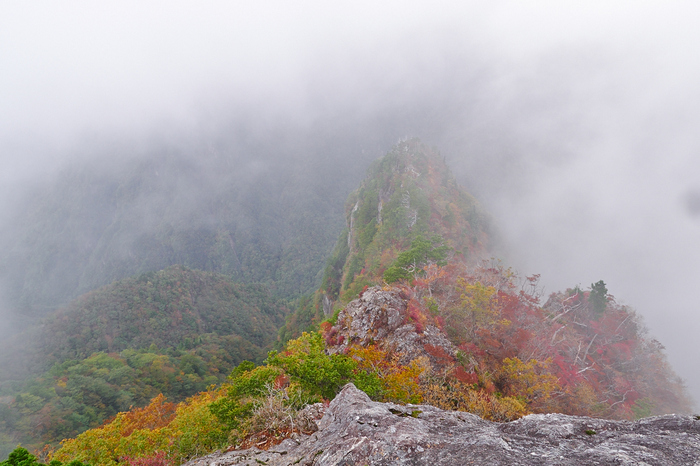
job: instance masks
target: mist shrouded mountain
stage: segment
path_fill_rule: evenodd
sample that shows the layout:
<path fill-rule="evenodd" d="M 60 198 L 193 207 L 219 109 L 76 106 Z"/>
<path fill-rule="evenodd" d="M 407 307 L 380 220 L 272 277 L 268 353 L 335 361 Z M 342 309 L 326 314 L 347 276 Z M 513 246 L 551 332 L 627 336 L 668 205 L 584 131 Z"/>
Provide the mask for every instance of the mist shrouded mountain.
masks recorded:
<path fill-rule="evenodd" d="M 354 181 L 358 168 L 346 169 L 344 149 L 338 149 L 333 157 L 320 158 L 315 147 L 296 148 L 303 153 L 285 161 L 270 153 L 273 147 L 249 147 L 239 144 L 220 151 L 207 147 L 199 157 L 193 157 L 182 148 L 171 149 L 155 148 L 137 156 L 124 156 L 128 148 L 116 148 L 111 161 L 96 160 L 70 164 L 44 185 L 27 187 L 0 231 L 0 280 L 4 294 L 3 303 L 17 322 L 29 323 L 83 293 L 127 276 L 161 269 L 176 264 L 201 270 L 223 273 L 238 281 L 267 284 L 275 295 L 291 298 L 312 290 L 317 284 L 326 256 L 342 227 L 342 202 Z M 304 150 L 312 152 L 313 157 L 305 157 Z"/>
<path fill-rule="evenodd" d="M 496 236 L 491 224 L 491 220 L 474 198 L 459 186 L 439 152 L 415 138 L 403 141 L 393 147 L 391 151 L 371 165 L 363 182 L 348 198 L 345 204 L 346 227 L 340 235 L 323 274 L 321 287 L 311 301 L 304 302 L 282 331 L 283 340 L 297 334 L 308 326 L 332 315 L 333 309 L 354 299 L 368 286 L 410 278 L 405 268 L 412 267 L 418 271 L 427 264 L 450 260 L 473 264 L 491 254 Z"/>
<path fill-rule="evenodd" d="M 370 166 L 364 179 L 345 201 L 345 224 L 331 253 L 319 242 L 337 228 L 324 217 L 334 210 L 301 168 L 275 167 L 252 181 L 223 173 L 227 161 L 214 157 L 199 165 L 179 157 L 155 157 L 96 173 L 68 170 L 49 192 L 34 199 L 43 226 L 24 238 L 27 256 L 8 256 L 25 271 L 17 302 L 33 312 L 34 324 L 23 333 L 4 339 L 0 439 L 6 453 L 19 441 L 36 448 L 81 434 L 56 454 L 104 465 L 115 458 L 101 458 L 88 439 L 118 425 L 95 427 L 132 406 L 140 407 L 127 413 L 140 425 L 139 414 L 155 410 L 153 425 L 167 426 L 197 402 L 198 421 L 177 429 L 197 429 L 200 421 L 213 426 L 211 445 L 187 444 L 195 450 L 226 447 L 229 437 L 248 442 L 255 431 L 235 430 L 263 405 L 239 404 L 244 388 L 215 388 L 175 408 L 157 396 L 159 392 L 176 402 L 221 380 L 244 359 L 260 362 L 275 341 L 286 350 L 269 353 L 264 366 L 242 364 L 231 373 L 257 397 L 272 389 L 283 390 L 291 380 L 313 397 L 332 398 L 341 381 L 354 380 L 375 399 L 428 403 L 448 409 L 464 410 L 505 422 L 532 412 L 555 412 L 627 419 L 689 409 L 690 404 L 681 382 L 666 361 L 662 345 L 648 336 L 640 318 L 628 307 L 617 303 L 601 280 L 586 291 L 577 286 L 551 295 L 543 305 L 536 276 L 521 278 L 511 269 L 489 260 L 496 237 L 492 221 L 477 201 L 458 184 L 440 153 L 417 139 L 405 139 Z M 42 300 L 67 299 L 82 288 L 96 287 L 39 320 Z M 138 453 L 146 455 L 159 442 L 171 442 L 166 430 L 148 433 L 159 439 Z M 52 269 L 61 260 L 70 260 L 79 273 L 67 267 Z M 327 357 L 339 367 L 319 371 Z M 131 274 L 99 289 L 98 283 Z"/>
<path fill-rule="evenodd" d="M 554 412 L 625 420 L 669 412 L 687 412 L 691 405 L 681 382 L 666 361 L 662 345 L 650 337 L 634 310 L 616 301 L 602 280 L 585 290 L 577 286 L 543 299 L 537 276 L 523 277 L 487 256 L 492 238 L 490 222 L 476 201 L 457 184 L 439 153 L 415 139 L 402 141 L 371 166 L 366 177 L 346 203 L 346 227 L 328 261 L 320 289 L 311 297 L 304 298 L 283 329 L 281 338 L 298 337 L 285 343 L 282 351 L 272 351 L 261 366 L 245 362 L 234 369 L 227 383 L 167 409 L 163 398 L 154 398 L 148 406 L 117 415 L 115 419 L 63 443 L 54 458 L 114 466 L 124 457 L 164 458 L 177 464 L 208 451 L 241 445 L 267 448 L 294 434 L 311 432 L 319 426 L 305 423 L 303 411 L 308 402 L 331 398 L 350 380 L 374 399 L 402 403 L 426 403 L 446 409 L 472 412 L 491 420 L 510 421 L 531 413 Z M 62 351 L 80 358 L 79 348 L 90 342 L 98 349 L 120 349 L 125 339 L 138 340 L 140 333 L 132 330 L 142 307 L 157 312 L 162 303 L 170 313 L 164 321 L 144 322 L 143 331 L 166 346 L 179 335 L 158 334 L 152 330 L 165 324 L 182 331 L 195 328 L 189 305 L 207 301 L 196 298 L 199 281 L 221 282 L 237 296 L 237 289 L 255 299 L 261 288 L 229 284 L 220 276 L 176 268 L 128 279 L 80 298 L 45 324 L 57 330 L 58 341 L 46 346 L 55 355 Z M 105 364 L 105 357 L 139 367 L 134 351 L 125 350 L 118 354 L 95 354 L 79 363 L 55 365 L 49 373 L 59 386 L 71 364 L 81 368 L 98 366 L 107 379 L 123 372 Z M 97 296 L 109 311 L 110 303 L 148 301 L 148 306 L 135 305 L 121 327 L 112 325 L 104 313 L 91 310 Z M 237 312 L 232 321 L 257 341 L 254 322 L 262 316 L 252 309 L 250 322 Z M 19 395 L 20 402 L 28 404 L 46 392 L 35 389 Z M 180 372 L 198 373 L 192 357 L 179 362 Z M 204 354 L 213 341 L 195 342 L 194 355 Z M 263 305 L 257 307 L 281 325 L 280 313 Z M 224 331 L 236 325 L 219 319 L 221 312 L 212 312 L 213 319 Z M 86 315 L 89 325 L 76 324 L 65 318 L 70 315 Z M 108 298 L 117 289 L 126 294 L 121 301 Z M 419 418 L 419 411 L 391 413 Z M 160 292 L 153 295 L 151 283 L 161 283 Z M 165 297 L 166 304 L 148 297 Z"/>
<path fill-rule="evenodd" d="M 325 319 L 321 328 L 330 351 L 351 352 L 354 344 L 391 353 L 419 341 L 418 348 L 401 356 L 403 365 L 427 356 L 446 380 L 440 389 L 452 394 L 463 392 L 468 385 L 487 398 L 491 394 L 520 396 L 530 410 L 618 418 L 627 418 L 688 411 L 692 404 L 681 381 L 667 362 L 663 345 L 649 335 L 643 321 L 632 308 L 617 302 L 601 279 L 585 291 L 579 285 L 553 294 L 544 302 L 538 275 L 523 277 L 491 258 L 495 236 L 491 221 L 474 198 L 458 185 L 441 155 L 414 138 L 399 143 L 368 169 L 367 176 L 346 203 L 346 229 L 341 235 L 325 271 L 323 282 L 313 304 L 301 306 L 281 333 L 291 337 L 310 324 Z M 378 298 L 376 303 L 348 305 L 349 301 L 362 296 L 368 287 L 378 286 L 398 292 L 405 304 L 387 304 L 392 298 Z M 437 397 L 432 400 L 452 408 L 459 407 Z M 387 317 L 391 307 L 398 307 L 398 317 Z M 370 360 L 373 356 L 357 354 L 360 359 Z M 449 343 L 434 336 L 443 333 Z M 427 389 L 422 399 L 431 399 Z"/>

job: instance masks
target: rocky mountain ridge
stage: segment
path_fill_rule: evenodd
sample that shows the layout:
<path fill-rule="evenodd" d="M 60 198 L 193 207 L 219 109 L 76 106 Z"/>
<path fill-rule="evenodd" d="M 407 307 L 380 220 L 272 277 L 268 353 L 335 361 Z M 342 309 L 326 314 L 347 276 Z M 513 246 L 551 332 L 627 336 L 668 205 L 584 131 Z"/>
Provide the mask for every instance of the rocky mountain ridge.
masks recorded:
<path fill-rule="evenodd" d="M 415 271 L 430 263 L 442 263 L 446 260 L 465 263 L 475 263 L 492 255 L 495 241 L 495 233 L 488 215 L 473 196 L 460 186 L 437 149 L 429 147 L 416 138 L 401 141 L 369 167 L 365 178 L 357 189 L 349 195 L 345 205 L 346 227 L 339 237 L 326 265 L 320 287 L 309 301 L 302 305 L 281 331 L 282 341 L 297 337 L 302 331 L 315 326 L 358 296 L 364 288 L 411 278 L 406 266 Z"/>
<path fill-rule="evenodd" d="M 227 284 L 230 277 L 187 279 L 191 273 L 177 266 L 124 281 L 123 293 L 94 293 L 81 298 L 77 320 L 59 312 L 56 317 L 62 328 L 50 355 L 89 359 L 64 364 L 49 375 L 57 387 L 33 387 L 20 399 L 26 423 L 45 413 L 40 400 L 46 394 L 78 393 L 69 375 L 88 371 L 111 380 L 131 370 L 154 366 L 171 386 L 206 381 L 215 370 L 217 381 L 233 370 L 224 385 L 171 406 L 175 417 L 160 415 L 163 399 L 153 398 L 148 406 L 134 409 L 62 443 L 54 458 L 68 462 L 74 459 L 100 466 L 117 466 L 138 451 L 139 460 L 179 464 L 217 449 L 258 447 L 271 452 L 287 451 L 289 440 L 329 425 L 307 412 L 310 403 L 316 413 L 350 382 L 375 402 L 383 402 L 392 415 L 420 419 L 423 413 L 442 413 L 428 430 L 424 441 L 401 453 L 394 448 L 412 437 L 376 437 L 381 451 L 370 450 L 364 462 L 420 462 L 427 445 L 432 449 L 442 437 L 481 430 L 488 448 L 508 445 L 514 433 L 485 421 L 510 422 L 534 414 L 557 413 L 598 419 L 633 420 L 658 415 L 694 412 L 681 382 L 666 362 L 662 346 L 650 337 L 635 310 L 616 302 L 602 280 L 583 290 L 580 286 L 544 297 L 536 275 L 523 277 L 496 259 L 484 259 L 491 246 L 490 224 L 475 200 L 459 187 L 438 152 L 414 140 L 403 141 L 370 168 L 366 179 L 346 203 L 348 228 L 340 237 L 316 294 L 299 297 L 297 311 L 287 314 L 261 287 Z M 544 431 L 561 431 L 567 439 L 579 434 L 594 436 L 606 425 L 544 416 Z M 295 459 L 334 465 L 342 459 L 321 455 L 336 447 L 332 443 Z M 287 318 L 274 347 L 261 366 L 249 361 L 261 360 L 285 314 Z M 363 451 L 366 436 L 361 431 L 356 443 L 336 448 Z M 246 288 L 251 294 L 260 312 L 240 302 Z M 563 451 L 542 449 L 541 458 L 567 458 Z M 475 415 L 479 418 L 467 431 L 453 426 Z M 134 420 L 142 429 L 123 429 L 123 419 Z M 199 284 L 213 280 L 210 294 L 201 292 Z M 390 421 L 370 421 L 370 425 L 396 428 Z M 239 345 L 244 335 L 259 351 Z M 498 463 L 499 458 L 476 457 L 480 463 Z M 521 461 L 511 454 L 505 464 Z M 142 393 L 138 403 L 144 405 L 148 398 Z M 234 368 L 227 363 L 247 359 Z M 256 463 L 267 463 L 269 459 L 255 458 Z M 589 442 L 571 448 L 589 448 Z M 66 435 L 51 433 L 54 440 Z"/>
<path fill-rule="evenodd" d="M 462 376 L 479 375 L 475 382 L 461 385 L 447 381 L 459 376 L 459 368 L 474 364 L 439 326 L 412 313 L 417 287 L 370 287 L 337 314 L 334 324 L 323 326 L 327 352 L 336 355 L 348 354 L 388 375 L 393 370 L 390 364 L 377 360 L 373 354 L 386 354 L 395 363 L 407 368 L 419 362 L 422 370 L 415 388 L 422 394 L 422 402 L 402 403 L 372 401 L 368 395 L 351 383 L 347 384 L 326 408 L 321 404 L 310 405 L 299 413 L 295 422 L 305 425 L 274 446 L 263 436 L 228 450 L 190 461 L 185 466 L 272 465 L 389 465 L 397 464 L 426 465 L 481 464 L 496 465 L 653 465 L 700 465 L 700 416 L 670 414 L 629 421 L 563 414 L 559 411 L 542 411 L 534 401 L 524 413 L 510 413 L 512 417 L 499 417 L 499 403 L 508 403 L 508 393 L 490 393 L 482 381 L 486 373 L 483 358 L 475 365 L 482 368 Z M 525 365 L 511 376 L 515 382 L 526 375 L 532 388 L 535 384 Z M 448 406 L 461 396 L 476 403 L 471 407 L 463 403 L 457 411 Z M 561 397 L 567 389 L 562 386 L 552 392 L 551 397 Z M 437 385 L 437 379 L 446 381 L 448 388 Z M 478 405 L 478 400 L 485 401 L 486 409 Z"/>
<path fill-rule="evenodd" d="M 271 465 L 387 465 L 391 464 L 432 465 L 476 464 L 505 465 L 640 465 L 687 465 L 700 464 L 700 417 L 672 415 L 658 416 L 632 422 L 606 420 L 558 414 L 533 414 L 509 423 L 489 422 L 469 413 L 442 410 L 428 405 L 402 405 L 374 402 L 352 384 L 347 384 L 317 421 L 318 431 L 310 435 L 298 435 L 266 451 L 255 448 L 216 453 L 187 462 L 185 466 Z"/>
<path fill-rule="evenodd" d="M 434 325 L 426 325 L 419 334 L 416 330 L 416 323 L 406 320 L 408 299 L 395 289 L 384 290 L 380 287 L 367 288 L 359 298 L 351 302 L 339 313 L 336 324 L 331 331 L 336 330 L 333 343 L 338 343 L 327 347 L 330 353 L 346 353 L 353 344 L 365 347 L 376 344 L 400 357 L 400 364 L 408 364 L 413 360 L 422 356 L 431 357 L 425 350 L 426 345 L 440 348 L 451 356 L 455 356 L 459 350 L 447 337 L 444 332 Z"/>

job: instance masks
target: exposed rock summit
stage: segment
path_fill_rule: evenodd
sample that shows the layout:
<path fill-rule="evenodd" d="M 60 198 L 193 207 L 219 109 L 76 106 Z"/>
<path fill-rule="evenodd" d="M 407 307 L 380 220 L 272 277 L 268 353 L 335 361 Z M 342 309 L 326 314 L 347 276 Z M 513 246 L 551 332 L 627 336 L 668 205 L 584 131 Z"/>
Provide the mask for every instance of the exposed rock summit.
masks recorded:
<path fill-rule="evenodd" d="M 425 349 L 426 345 L 442 348 L 446 353 L 455 356 L 457 349 L 440 329 L 432 325 L 428 325 L 420 333 L 416 331 L 416 325 L 406 320 L 407 299 L 398 290 L 384 290 L 378 286 L 367 288 L 359 298 L 351 302 L 339 313 L 336 324 L 333 328 L 337 335 L 338 345 L 329 344 L 328 350 L 333 353 L 338 352 L 343 353 L 353 344 L 365 347 L 374 343 L 401 356 L 401 363 L 406 364 L 420 356 L 427 356 Z"/>
<path fill-rule="evenodd" d="M 692 416 L 668 415 L 648 418 L 633 422 L 604 420 L 558 414 L 530 415 L 510 423 L 489 422 L 469 413 L 443 410 L 427 405 L 402 405 L 374 402 L 352 384 L 348 384 L 330 404 L 318 422 L 318 432 L 289 439 L 265 452 L 255 448 L 214 454 L 190 461 L 186 466 L 271 465 L 389 465 L 400 464 L 423 465 L 656 465 L 700 465 L 700 419 Z"/>

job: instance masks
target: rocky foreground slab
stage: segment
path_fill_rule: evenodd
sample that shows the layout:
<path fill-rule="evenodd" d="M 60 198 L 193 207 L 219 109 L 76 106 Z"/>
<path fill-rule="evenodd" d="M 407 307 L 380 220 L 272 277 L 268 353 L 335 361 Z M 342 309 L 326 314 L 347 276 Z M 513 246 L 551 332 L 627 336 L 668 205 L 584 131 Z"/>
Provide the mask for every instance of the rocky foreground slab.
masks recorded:
<path fill-rule="evenodd" d="M 510 423 L 489 422 L 469 413 L 442 410 L 428 405 L 402 405 L 374 402 L 352 384 L 348 384 L 330 404 L 318 422 L 318 431 L 311 435 L 290 439 L 266 451 L 254 448 L 213 454 L 187 462 L 186 466 L 273 465 L 494 465 L 700 465 L 700 417 L 671 415 L 648 418 L 633 422 L 603 420 L 557 414 L 531 415 Z"/>

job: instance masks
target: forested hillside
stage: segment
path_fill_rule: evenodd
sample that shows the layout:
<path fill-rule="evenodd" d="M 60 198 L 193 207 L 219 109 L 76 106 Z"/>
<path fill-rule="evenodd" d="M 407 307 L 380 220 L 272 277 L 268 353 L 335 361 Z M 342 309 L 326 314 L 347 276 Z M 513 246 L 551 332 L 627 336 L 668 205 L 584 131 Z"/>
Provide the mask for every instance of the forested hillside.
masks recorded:
<path fill-rule="evenodd" d="M 281 352 L 270 352 L 263 366 L 244 362 L 233 371 L 224 387 L 210 390 L 168 409 L 158 397 L 148 407 L 120 414 L 112 422 L 67 441 L 51 457 L 63 462 L 75 459 L 92 464 L 110 466 L 135 459 L 173 465 L 218 449 L 268 448 L 293 435 L 314 433 L 324 404 L 308 405 L 330 399 L 348 382 L 352 382 L 373 399 L 398 403 L 425 403 L 445 409 L 467 411 L 493 421 L 511 421 L 531 413 L 556 412 L 626 420 L 668 412 L 686 413 L 692 408 L 681 383 L 666 362 L 662 347 L 647 335 L 635 311 L 616 303 L 599 282 L 586 291 L 575 289 L 552 295 L 545 305 L 540 305 L 536 277 L 520 278 L 509 269 L 488 263 L 468 268 L 451 263 L 429 267 L 425 277 L 415 277 L 390 286 L 367 288 L 361 297 L 345 306 L 334 319 L 322 322 L 322 332 L 305 333 L 287 343 Z M 421 411 L 415 408 L 390 411 L 399 416 L 420 417 Z M 597 435 L 593 430 L 581 435 Z"/>
<path fill-rule="evenodd" d="M 474 199 L 455 182 L 439 153 L 415 139 L 403 141 L 370 167 L 366 178 L 346 203 L 346 226 L 326 264 L 320 289 L 301 297 L 292 313 L 285 306 L 295 294 L 282 299 L 260 284 L 237 284 L 228 276 L 175 266 L 125 279 L 83 295 L 49 317 L 32 332 L 5 343 L 7 359 L 28 352 L 35 363 L 15 368 L 16 381 L 4 376 L 0 432 L 6 453 L 19 442 L 38 450 L 48 442 L 42 460 L 83 461 L 94 466 L 132 464 L 174 465 L 216 449 L 257 446 L 267 448 L 294 434 L 316 430 L 308 405 L 332 399 L 345 383 L 353 382 L 375 400 L 430 404 L 447 409 L 467 411 L 491 420 L 510 421 L 531 413 L 555 412 L 618 419 L 632 419 L 657 414 L 689 411 L 692 406 L 681 381 L 667 362 L 662 345 L 648 335 L 641 318 L 630 307 L 617 303 L 603 280 L 543 297 L 537 276 L 523 277 L 490 256 L 494 237 L 490 220 Z M 268 351 L 275 341 L 279 351 Z M 54 452 L 59 439 L 67 438 Z"/>
<path fill-rule="evenodd" d="M 5 311 L 4 319 L 25 327 L 83 293 L 123 278 L 176 265 L 225 274 L 240 282 L 265 283 L 274 295 L 288 299 L 314 290 L 318 285 L 322 268 L 342 226 L 342 202 L 360 178 L 363 165 L 353 163 L 356 155 L 346 155 L 347 149 L 328 144 L 322 149 L 299 142 L 298 153 L 279 160 L 273 136 L 268 143 L 217 141 L 216 147 L 193 143 L 155 143 L 146 147 L 104 147 L 99 154 L 67 164 L 59 173 L 36 183 L 29 182 L 14 194 L 13 212 L 0 222 L 0 312 Z M 332 158 L 317 154 L 322 150 L 333 150 Z"/>
<path fill-rule="evenodd" d="M 413 272 L 419 274 L 424 265 L 450 260 L 465 263 L 475 263 L 487 256 L 495 241 L 489 217 L 474 198 L 459 186 L 439 152 L 415 138 L 398 143 L 383 157 L 372 164 L 359 188 L 350 195 L 345 204 L 346 228 L 340 236 L 324 271 L 321 287 L 313 297 L 302 302 L 299 310 L 282 331 L 282 340 L 298 335 L 300 331 L 332 314 L 334 306 L 355 299 L 365 287 L 409 278 Z"/>
<path fill-rule="evenodd" d="M 151 272 L 122 280 L 83 295 L 44 321 L 42 325 L 4 344 L 2 365 L 7 371 L 0 375 L 0 394 L 14 397 L 13 402 L 0 404 L 3 414 L 0 429 L 5 450 L 19 443 L 36 446 L 74 436 L 133 406 L 143 406 L 160 392 L 175 402 L 222 381 L 242 360 L 262 361 L 287 313 L 283 304 L 272 297 L 266 286 L 237 284 L 226 276 L 174 266 L 159 272 Z"/>

